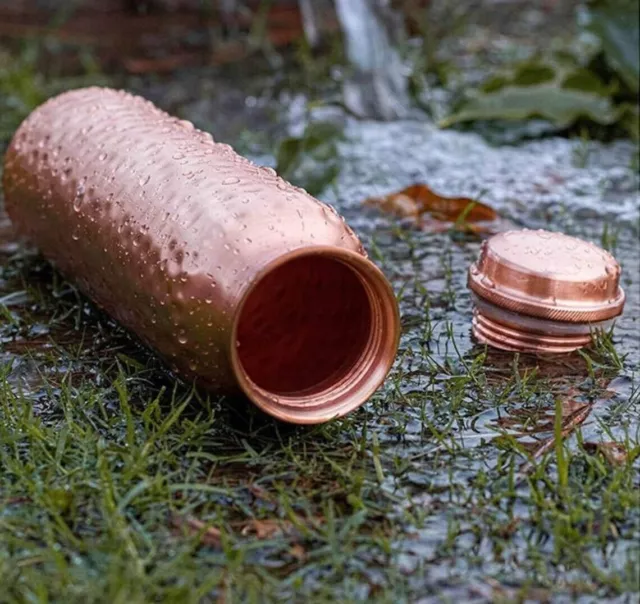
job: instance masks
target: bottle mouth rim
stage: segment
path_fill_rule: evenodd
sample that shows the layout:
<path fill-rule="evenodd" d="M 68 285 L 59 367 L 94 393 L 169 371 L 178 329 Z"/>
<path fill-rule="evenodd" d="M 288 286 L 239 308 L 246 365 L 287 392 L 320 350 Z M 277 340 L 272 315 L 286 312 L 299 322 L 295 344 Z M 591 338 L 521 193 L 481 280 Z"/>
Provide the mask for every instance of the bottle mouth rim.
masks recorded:
<path fill-rule="evenodd" d="M 243 294 L 234 317 L 231 335 L 230 362 L 239 387 L 249 399 L 266 413 L 283 421 L 299 424 L 318 424 L 346 415 L 367 401 L 384 380 L 392 366 L 398 348 L 401 328 L 399 311 L 395 295 L 387 279 L 378 267 L 365 257 L 355 251 L 331 246 L 310 246 L 297 249 L 280 256 L 265 266 L 254 278 Z M 307 389 L 285 394 L 275 393 L 258 385 L 250 376 L 243 365 L 238 345 L 238 331 L 245 304 L 251 294 L 265 277 L 294 259 L 321 257 L 343 264 L 355 274 L 366 293 L 371 318 L 367 338 L 354 361 L 347 370 L 329 377 Z"/>

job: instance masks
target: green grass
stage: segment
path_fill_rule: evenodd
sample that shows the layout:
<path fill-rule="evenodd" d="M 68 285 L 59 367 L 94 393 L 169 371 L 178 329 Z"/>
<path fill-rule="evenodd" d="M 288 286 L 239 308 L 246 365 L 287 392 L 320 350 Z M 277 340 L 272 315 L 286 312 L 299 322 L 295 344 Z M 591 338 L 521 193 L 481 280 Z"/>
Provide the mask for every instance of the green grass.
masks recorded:
<path fill-rule="evenodd" d="M 638 592 L 640 517 L 638 352 L 630 342 L 605 333 L 584 353 L 546 359 L 497 352 L 472 344 L 469 334 L 470 300 L 465 288 L 466 268 L 479 249 L 476 239 L 417 233 L 395 228 L 378 230 L 367 246 L 392 280 L 403 312 L 403 339 L 396 366 L 384 387 L 360 410 L 346 418 L 315 428 L 295 428 L 269 420 L 242 400 L 219 400 L 176 380 L 149 351 L 143 349 L 23 245 L 0 254 L 0 602 L 261 602 L 265 601 L 412 602 L 433 594 L 443 601 L 543 601 L 558 594 L 602 600 L 618 596 L 631 598 Z M 35 79 L 36 95 L 22 95 L 35 67 L 28 55 L 0 73 L 5 99 L 6 123 L 16 124 L 37 96 L 65 86 L 65 80 Z M 615 441 L 628 453 L 622 462 L 611 462 L 592 442 Z M 615 246 L 623 256 L 633 249 L 629 232 L 617 229 Z M 566 425 L 575 408 L 588 405 L 588 419 L 569 431 Z M 630 293 L 629 310 L 637 313 L 638 298 Z"/>
<path fill-rule="evenodd" d="M 345 419 L 311 429 L 292 428 L 267 419 L 241 401 L 215 401 L 166 375 L 158 362 L 67 286 L 38 258 L 17 253 L 2 268 L 3 279 L 26 286 L 29 303 L 8 306 L 15 321 L 4 324 L 4 364 L 0 378 L 0 568 L 4 588 L 0 600 L 46 602 L 196 602 L 205 596 L 226 601 L 303 600 L 375 601 L 412 600 L 423 593 L 482 586 L 512 602 L 531 590 L 611 596 L 632 591 L 637 585 L 638 474 L 633 462 L 639 446 L 637 423 L 630 423 L 630 410 L 638 408 L 638 392 L 613 406 L 605 426 L 624 426 L 627 462 L 615 466 L 583 444 L 579 430 L 566 439 L 558 438 L 563 422 L 562 401 L 569 397 L 603 407 L 606 381 L 619 370 L 594 349 L 588 352 L 597 362 L 576 355 L 564 359 L 568 367 L 468 347 L 466 341 L 456 342 L 456 323 L 431 316 L 433 334 L 418 345 L 405 340 L 400 362 L 385 388 L 362 410 Z M 451 306 L 449 280 L 460 282 L 460 258 L 452 258 L 441 294 L 425 293 L 420 280 L 406 287 L 404 297 L 405 321 L 428 307 L 430 316 Z M 556 441 L 546 454 L 538 459 L 513 431 Z M 33 324 L 50 330 L 48 336 L 29 337 Z M 418 321 L 406 331 L 420 340 L 423 327 Z M 530 461 L 531 470 L 519 477 L 519 469 Z M 387 257 L 391 276 L 395 259 Z M 447 579 L 433 579 L 434 569 Z"/>

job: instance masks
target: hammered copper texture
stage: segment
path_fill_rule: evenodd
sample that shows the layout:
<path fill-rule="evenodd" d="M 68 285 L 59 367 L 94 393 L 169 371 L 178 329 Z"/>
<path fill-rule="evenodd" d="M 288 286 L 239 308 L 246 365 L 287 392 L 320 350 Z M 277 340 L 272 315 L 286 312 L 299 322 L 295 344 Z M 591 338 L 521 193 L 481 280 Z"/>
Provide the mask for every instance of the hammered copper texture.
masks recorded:
<path fill-rule="evenodd" d="M 366 256 L 360 242 L 336 211 L 278 177 L 272 168 L 259 167 L 235 153 L 229 145 L 215 143 L 210 135 L 195 129 L 191 123 L 169 116 L 150 102 L 124 92 L 100 88 L 86 88 L 63 93 L 36 109 L 19 127 L 6 154 L 4 176 L 5 206 L 14 224 L 69 278 L 109 313 L 162 355 L 176 371 L 222 393 L 239 390 L 231 365 L 232 327 L 238 303 L 255 277 L 274 260 L 300 249 L 337 250 L 358 260 Z M 396 349 L 387 351 L 385 373 Z M 299 288 L 305 288 L 305 277 L 301 274 Z"/>

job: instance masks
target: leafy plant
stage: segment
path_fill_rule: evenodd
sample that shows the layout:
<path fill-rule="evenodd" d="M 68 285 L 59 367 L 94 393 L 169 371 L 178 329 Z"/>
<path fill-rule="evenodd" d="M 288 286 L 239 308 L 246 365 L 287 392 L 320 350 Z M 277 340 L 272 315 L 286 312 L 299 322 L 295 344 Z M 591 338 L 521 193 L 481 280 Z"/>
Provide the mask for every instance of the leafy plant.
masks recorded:
<path fill-rule="evenodd" d="M 639 22 L 639 5 L 637 0 L 593 0 L 588 7 L 585 28 L 599 38 L 599 48 L 592 56 L 580 58 L 566 52 L 540 57 L 514 66 L 506 73 L 490 78 L 459 105 L 440 124 L 445 127 L 464 122 L 480 120 L 522 120 L 538 117 L 544 118 L 560 129 L 566 129 L 580 121 L 603 126 L 619 126 L 635 139 L 639 139 L 637 98 L 640 73 Z"/>
<path fill-rule="evenodd" d="M 318 195 L 337 177 L 339 170 L 338 141 L 342 135 L 342 129 L 334 123 L 326 122 L 310 122 L 302 136 L 286 138 L 280 142 L 276 155 L 277 165 L 276 169 L 280 176 L 296 185 L 304 188 L 312 195 Z"/>
<path fill-rule="evenodd" d="M 487 81 L 471 98 L 466 101 L 452 114 L 441 122 L 446 127 L 459 122 L 496 119 L 519 120 L 536 117 L 545 118 L 561 128 L 566 128 L 582 117 L 603 125 L 611 125 L 620 119 L 620 110 L 615 106 L 610 97 L 612 91 L 593 73 L 581 67 L 570 68 L 560 64 L 535 60 L 518 65 L 511 75 L 497 76 Z"/>
<path fill-rule="evenodd" d="M 637 94 L 639 90 L 640 66 L 640 5 L 637 0 L 595 0 L 589 3 L 587 13 L 588 20 L 587 29 L 599 38 L 603 54 L 611 69 L 619 76 L 629 89 Z"/>
<path fill-rule="evenodd" d="M 44 83 L 41 74 L 37 72 L 37 48 L 28 45 L 19 56 L 14 57 L 0 50 L 0 137 L 4 139 L 9 137 L 22 120 L 26 117 L 31 110 L 45 100 Z"/>

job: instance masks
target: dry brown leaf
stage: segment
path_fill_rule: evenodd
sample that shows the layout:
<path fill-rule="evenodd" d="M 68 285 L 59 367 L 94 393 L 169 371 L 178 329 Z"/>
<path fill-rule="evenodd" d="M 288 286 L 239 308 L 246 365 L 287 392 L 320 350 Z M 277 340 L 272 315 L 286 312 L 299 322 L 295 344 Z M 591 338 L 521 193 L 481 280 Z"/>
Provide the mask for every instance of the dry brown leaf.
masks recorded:
<path fill-rule="evenodd" d="M 245 537 L 252 536 L 260 540 L 271 538 L 278 535 L 292 535 L 295 531 L 296 526 L 291 520 L 271 519 L 251 519 L 251 520 L 231 523 L 231 528 L 235 533 Z M 221 531 L 192 516 L 173 515 L 171 519 L 171 524 L 184 534 L 193 535 L 200 534 L 200 540 L 203 545 L 220 547 L 221 539 Z M 323 522 L 323 517 L 311 517 L 300 521 L 309 523 L 316 527 Z M 292 555 L 306 555 L 302 549 L 302 554 L 297 550 L 292 550 Z"/>
<path fill-rule="evenodd" d="M 265 520 L 251 519 L 240 531 L 243 536 L 254 535 L 259 539 L 267 539 L 277 535 L 290 533 L 293 529 L 292 522 L 280 520 Z"/>
<path fill-rule="evenodd" d="M 480 584 L 471 587 L 471 591 L 474 592 L 490 601 L 534 601 L 540 604 L 546 604 L 552 601 L 552 594 L 550 590 L 540 587 L 529 587 L 517 589 L 503 585 L 493 578 L 487 577 L 484 581 L 486 586 L 490 589 L 484 589 L 484 585 Z"/>
<path fill-rule="evenodd" d="M 521 518 L 516 516 L 511 520 L 508 523 L 497 526 L 493 531 L 495 535 L 504 539 L 507 539 L 513 536 L 521 522 Z"/>
<path fill-rule="evenodd" d="M 221 533 L 217 528 L 209 526 L 200 520 L 190 516 L 183 517 L 183 516 L 174 515 L 172 518 L 172 524 L 177 528 L 191 535 L 201 533 L 200 540 L 202 544 L 216 547 L 220 546 Z"/>
<path fill-rule="evenodd" d="M 307 556 L 305 549 L 299 544 L 295 544 L 290 548 L 289 553 L 292 557 L 301 562 L 305 561 Z"/>
<path fill-rule="evenodd" d="M 585 407 L 586 403 L 579 401 L 569 396 L 561 401 L 562 407 L 562 415 L 563 419 L 571 416 Z"/>
<path fill-rule="evenodd" d="M 251 493 L 256 499 L 261 499 L 265 501 L 273 501 L 273 498 L 264 488 L 252 483 L 248 487 L 248 489 Z"/>
<path fill-rule="evenodd" d="M 416 184 L 394 193 L 381 197 L 375 197 L 365 200 L 364 204 L 379 209 L 384 212 L 413 220 L 417 226 L 430 232 L 448 230 L 453 225 L 456 229 L 478 233 L 491 232 L 498 222 L 498 215 L 492 208 L 485 204 L 469 198 L 455 197 L 445 197 L 436 193 L 424 184 Z"/>
<path fill-rule="evenodd" d="M 614 442 L 584 442 L 584 450 L 590 453 L 600 453 L 611 465 L 624 465 L 627 463 L 628 455 L 627 449 L 622 444 Z"/>
<path fill-rule="evenodd" d="M 32 502 L 31 498 L 27 497 L 13 497 L 15 498 L 10 498 L 4 501 L 0 500 L 0 506 L 6 506 Z"/>

